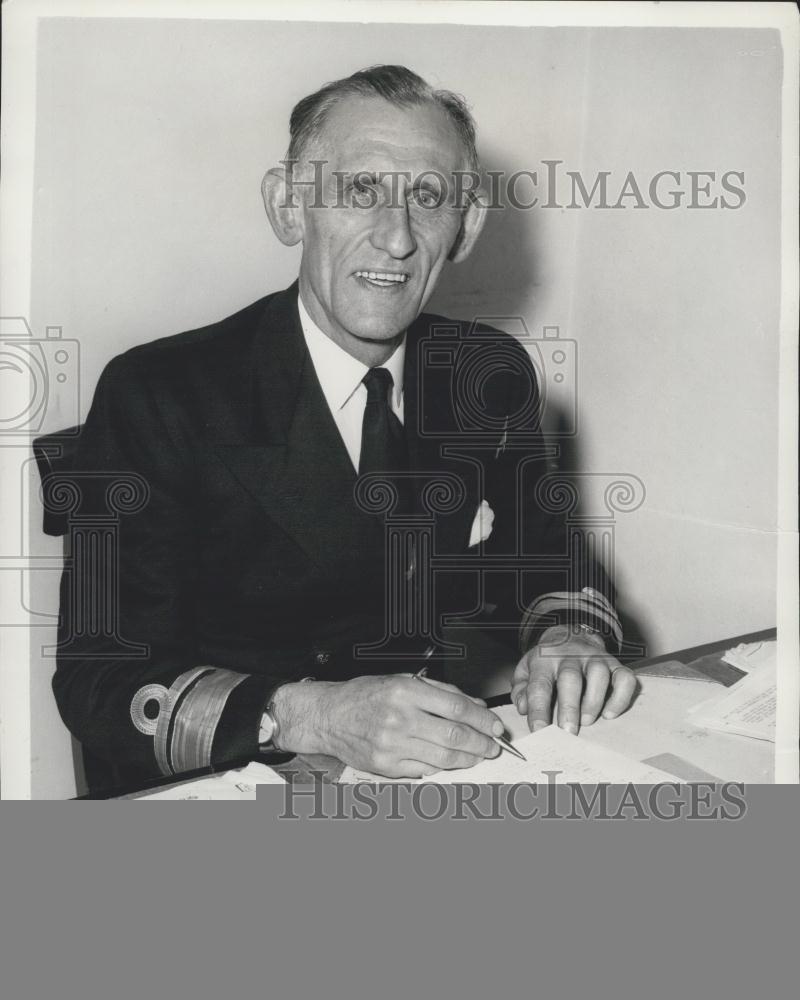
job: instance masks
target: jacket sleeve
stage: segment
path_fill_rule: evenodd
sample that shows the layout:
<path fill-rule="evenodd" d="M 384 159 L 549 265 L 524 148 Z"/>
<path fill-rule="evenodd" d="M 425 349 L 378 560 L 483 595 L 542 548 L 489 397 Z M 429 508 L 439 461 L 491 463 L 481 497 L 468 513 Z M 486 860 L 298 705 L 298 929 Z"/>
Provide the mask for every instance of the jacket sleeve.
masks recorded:
<path fill-rule="evenodd" d="M 191 449 L 179 437 L 178 422 L 165 420 L 146 371 L 128 354 L 112 360 L 101 376 L 79 443 L 74 473 L 66 475 L 66 485 L 81 497 L 72 517 L 60 595 L 59 643 L 53 689 L 63 721 L 92 755 L 144 775 L 167 775 L 256 754 L 260 715 L 279 678 L 249 675 L 202 661 L 197 651 L 194 592 L 202 530 L 194 515 Z M 108 524 L 109 505 L 116 493 L 124 501 L 115 532 L 92 532 Z"/>
<path fill-rule="evenodd" d="M 519 354 L 502 401 L 498 401 L 498 412 L 505 412 L 507 421 L 486 471 L 486 498 L 494 513 L 493 531 L 484 544 L 484 552 L 495 566 L 508 559 L 508 566 L 516 565 L 517 573 L 487 569 L 485 592 L 487 602 L 496 606 L 489 622 L 506 623 L 506 628 L 489 626 L 499 638 L 515 641 L 522 653 L 533 647 L 546 627 L 557 624 L 585 626 L 601 634 L 608 651 L 618 655 L 622 645 L 622 629 L 614 605 L 614 587 L 601 563 L 594 556 L 576 520 L 570 520 L 576 489 L 568 476 L 558 472 L 556 447 L 548 444 L 540 426 L 540 400 L 535 371 L 527 352 L 519 345 Z"/>

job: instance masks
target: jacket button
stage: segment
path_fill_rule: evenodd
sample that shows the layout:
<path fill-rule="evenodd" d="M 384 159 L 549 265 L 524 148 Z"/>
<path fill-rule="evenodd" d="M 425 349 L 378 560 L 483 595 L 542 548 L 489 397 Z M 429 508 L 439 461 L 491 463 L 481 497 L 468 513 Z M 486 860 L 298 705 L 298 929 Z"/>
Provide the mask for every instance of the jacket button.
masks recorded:
<path fill-rule="evenodd" d="M 323 665 L 327 663 L 330 659 L 330 652 L 326 651 L 318 651 L 316 654 L 315 659 L 318 664 Z"/>

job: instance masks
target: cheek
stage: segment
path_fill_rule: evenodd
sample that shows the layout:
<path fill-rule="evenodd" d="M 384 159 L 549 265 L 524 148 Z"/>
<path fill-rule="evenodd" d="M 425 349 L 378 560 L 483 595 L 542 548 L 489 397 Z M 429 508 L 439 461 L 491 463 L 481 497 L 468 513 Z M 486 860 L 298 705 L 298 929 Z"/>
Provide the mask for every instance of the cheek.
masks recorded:
<path fill-rule="evenodd" d="M 330 209 L 328 211 L 332 218 L 323 225 L 317 225 L 309 233 L 319 272 L 328 275 L 333 280 L 345 277 L 354 259 L 354 252 L 362 238 L 359 227 L 355 225 L 353 220 L 347 218 L 345 213 Z"/>
<path fill-rule="evenodd" d="M 312 234 L 308 242 L 307 269 L 319 292 L 329 295 L 335 283 L 340 271 L 339 262 L 342 256 L 334 234 L 317 232 Z"/>
<path fill-rule="evenodd" d="M 433 214 L 429 217 L 424 217 L 418 220 L 414 228 L 416 238 L 419 245 L 425 247 L 426 253 L 433 269 L 442 264 L 446 259 L 458 236 L 461 224 L 460 216 L 454 217 L 452 213 L 438 214 Z"/>

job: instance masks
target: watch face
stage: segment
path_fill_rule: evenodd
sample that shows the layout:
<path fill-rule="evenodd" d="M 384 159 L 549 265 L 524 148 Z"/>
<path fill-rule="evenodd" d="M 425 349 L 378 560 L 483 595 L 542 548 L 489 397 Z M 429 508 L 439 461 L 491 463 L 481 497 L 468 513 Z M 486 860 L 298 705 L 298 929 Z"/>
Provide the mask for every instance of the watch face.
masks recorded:
<path fill-rule="evenodd" d="M 263 712 L 259 732 L 259 745 L 263 745 L 269 743 L 272 739 L 275 729 L 275 721 L 269 713 Z"/>

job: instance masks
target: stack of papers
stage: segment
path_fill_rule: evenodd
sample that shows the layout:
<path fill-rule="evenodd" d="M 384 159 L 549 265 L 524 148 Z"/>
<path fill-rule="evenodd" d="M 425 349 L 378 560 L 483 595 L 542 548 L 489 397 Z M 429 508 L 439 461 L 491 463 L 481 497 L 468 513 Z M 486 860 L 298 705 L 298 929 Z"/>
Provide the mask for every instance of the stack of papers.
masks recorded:
<path fill-rule="evenodd" d="M 747 675 L 723 693 L 690 709 L 690 716 L 695 724 L 717 731 L 768 741 L 775 743 L 777 643 L 773 642 L 742 644 L 727 652 L 723 658 L 734 666 L 745 671 Z"/>

